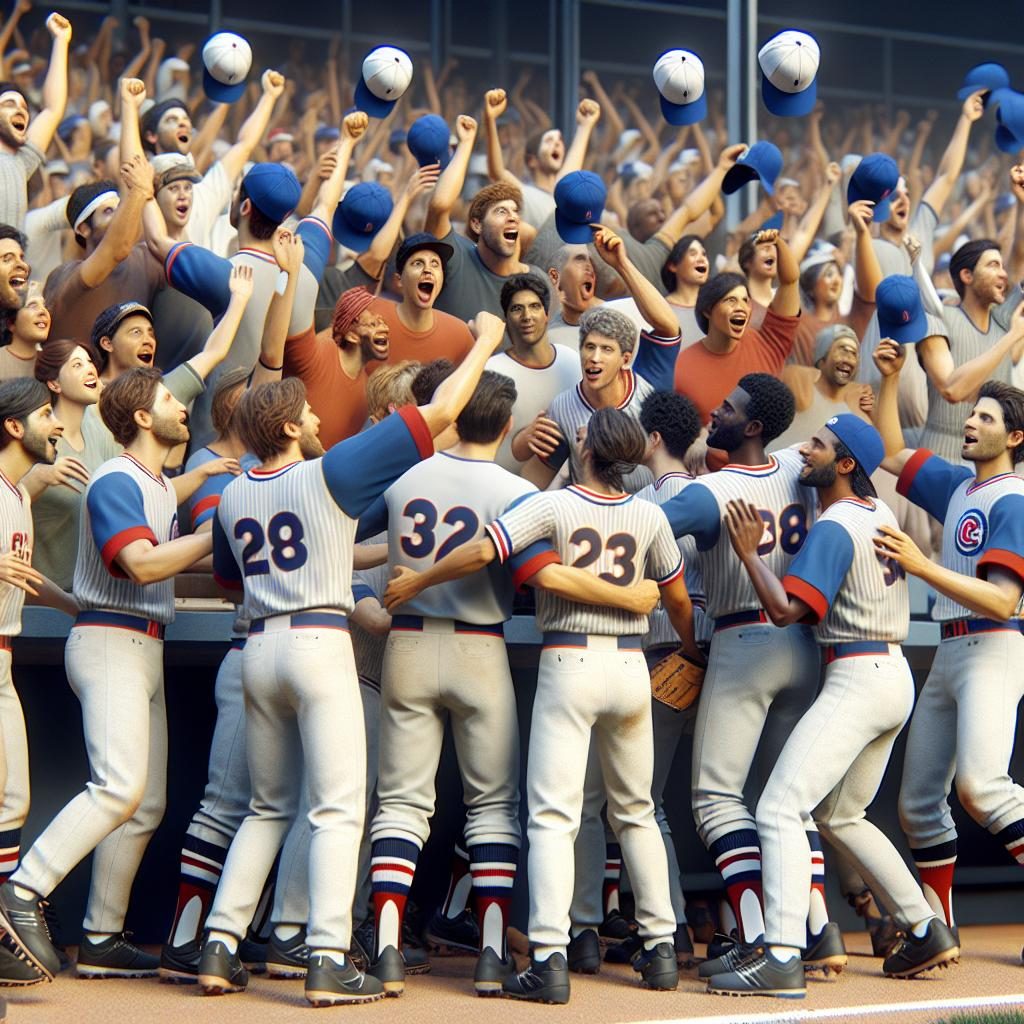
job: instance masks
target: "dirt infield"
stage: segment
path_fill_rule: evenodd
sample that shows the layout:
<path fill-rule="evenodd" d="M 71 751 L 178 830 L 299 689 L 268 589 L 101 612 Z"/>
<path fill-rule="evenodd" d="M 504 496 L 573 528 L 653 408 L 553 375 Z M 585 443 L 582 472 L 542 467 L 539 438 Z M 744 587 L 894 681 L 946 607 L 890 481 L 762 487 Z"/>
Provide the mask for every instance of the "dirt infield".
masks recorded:
<path fill-rule="evenodd" d="M 631 968 L 603 966 L 598 977 L 573 979 L 573 998 L 567 1007 L 538 1006 L 501 999 L 481 1000 L 472 994 L 472 958 L 435 958 L 431 975 L 409 978 L 404 996 L 361 1007 L 336 1008 L 346 1019 L 405 1024 L 442 1020 L 446 1024 L 518 1024 L 550 1018 L 565 1024 L 616 1024 L 653 1021 L 781 1022 L 815 1020 L 927 1024 L 956 1013 L 996 1007 L 1024 1010 L 1024 968 L 1019 961 L 1024 927 L 964 927 L 961 935 L 965 953 L 960 965 L 909 982 L 884 979 L 864 934 L 846 936 L 851 961 L 844 974 L 826 981 L 809 981 L 807 998 L 796 1002 L 757 997 L 743 999 L 706 995 L 694 971 L 686 972 L 675 994 L 658 994 L 637 987 Z M 115 1022 L 210 1024 L 249 1024 L 310 1021 L 311 1009 L 302 996 L 301 982 L 253 979 L 246 994 L 203 998 L 194 987 L 169 986 L 148 980 L 84 981 L 63 974 L 54 984 L 21 991 L 6 989 L 9 1024 L 109 1024 Z"/>

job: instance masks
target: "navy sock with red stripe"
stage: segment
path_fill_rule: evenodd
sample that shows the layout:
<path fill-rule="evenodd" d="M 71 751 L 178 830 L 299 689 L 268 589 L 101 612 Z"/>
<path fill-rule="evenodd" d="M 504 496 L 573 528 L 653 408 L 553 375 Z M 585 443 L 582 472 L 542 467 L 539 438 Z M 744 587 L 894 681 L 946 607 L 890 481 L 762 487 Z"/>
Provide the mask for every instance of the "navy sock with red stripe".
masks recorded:
<path fill-rule="evenodd" d="M 385 837 L 373 841 L 371 849 L 371 886 L 374 911 L 377 957 L 389 945 L 401 950 L 401 936 L 404 913 L 415 871 L 420 849 L 416 843 L 408 839 L 395 837 Z"/>
<path fill-rule="evenodd" d="M 180 856 L 180 879 L 174 920 L 171 928 L 169 944 L 175 947 L 199 940 L 220 879 L 228 848 L 186 834 Z"/>
<path fill-rule="evenodd" d="M 606 919 L 613 910 L 620 910 L 620 883 L 622 864 L 621 846 L 616 842 L 608 841 L 606 845 L 606 856 L 603 880 L 602 895 L 602 912 Z"/>
<path fill-rule="evenodd" d="M 505 939 L 510 913 L 512 892 L 515 880 L 519 850 L 515 844 L 496 842 L 488 842 L 469 846 L 475 912 L 479 926 L 481 952 L 490 946 L 501 959 L 505 957 Z"/>
<path fill-rule="evenodd" d="M 0 832 L 0 884 L 7 881 L 10 876 L 17 868 L 20 858 L 21 828 Z"/>
<path fill-rule="evenodd" d="M 997 836 L 998 840 L 1002 843 L 1013 858 L 1020 864 L 1024 865 L 1024 818 L 1013 823 L 1000 831 Z M 4 838 L 0 835 L 0 841 Z"/>
<path fill-rule="evenodd" d="M 952 901 L 952 890 L 955 866 L 957 857 L 957 844 L 956 839 L 926 848 L 915 849 L 911 851 L 919 876 L 925 898 L 936 914 L 943 919 L 948 926 L 953 927 L 955 922 Z"/>
<path fill-rule="evenodd" d="M 716 867 L 724 880 L 727 897 L 738 924 L 740 940 L 752 943 L 764 934 L 762 899 L 761 853 L 758 834 L 755 829 L 742 829 L 727 834 L 710 844 L 709 851 L 715 859 Z"/>

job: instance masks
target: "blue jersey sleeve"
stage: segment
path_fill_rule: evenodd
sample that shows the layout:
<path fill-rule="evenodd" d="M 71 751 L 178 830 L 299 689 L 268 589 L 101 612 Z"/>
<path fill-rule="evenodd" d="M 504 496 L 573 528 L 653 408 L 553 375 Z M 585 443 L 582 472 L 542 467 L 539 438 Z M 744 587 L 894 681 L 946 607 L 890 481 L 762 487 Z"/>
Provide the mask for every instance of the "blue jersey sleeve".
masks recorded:
<path fill-rule="evenodd" d="M 215 514 L 224 490 L 235 477 L 229 473 L 219 473 L 206 479 L 188 501 L 191 525 L 193 532 L 200 526 L 208 522 Z"/>
<path fill-rule="evenodd" d="M 213 573 L 215 581 L 223 588 L 233 590 L 241 590 L 243 586 L 243 580 L 241 571 L 228 537 L 225 532 L 219 515 L 214 515 L 212 531 L 213 535 Z"/>
<path fill-rule="evenodd" d="M 318 283 L 322 278 L 330 256 L 333 239 L 326 223 L 319 218 L 310 216 L 305 218 L 299 222 L 296 232 L 302 239 L 304 244 L 304 263 Z"/>
<path fill-rule="evenodd" d="M 417 408 L 407 405 L 370 428 L 331 447 L 322 459 L 322 468 L 329 491 L 337 505 L 351 518 L 360 518 L 374 500 L 411 466 L 434 454 L 433 439 L 425 421 Z"/>
<path fill-rule="evenodd" d="M 215 320 L 223 314 L 230 301 L 229 281 L 232 268 L 230 261 L 190 242 L 182 242 L 172 248 L 166 259 L 165 270 L 168 282 L 175 288 L 194 299 L 207 308 Z"/>
<path fill-rule="evenodd" d="M 989 518 L 990 532 L 986 547 L 978 561 L 976 572 L 979 577 L 986 577 L 989 568 L 997 566 L 1012 573 L 1024 584 L 1024 494 L 1007 494 L 997 500 L 991 510 Z"/>
<path fill-rule="evenodd" d="M 136 481 L 125 472 L 111 472 L 95 480 L 88 488 L 86 500 L 93 540 L 108 570 L 113 575 L 124 579 L 126 575 L 115 562 L 118 555 L 127 545 L 137 540 L 149 540 L 154 546 L 159 543 L 145 515 L 143 495 Z"/>
<path fill-rule="evenodd" d="M 923 508 L 938 521 L 944 522 L 947 509 L 953 494 L 963 481 L 973 476 L 969 467 L 954 465 L 935 455 L 926 449 L 918 449 L 905 465 L 897 483 L 897 491 L 913 503 Z"/>
<path fill-rule="evenodd" d="M 708 488 L 695 482 L 661 506 L 677 539 L 690 534 L 695 538 L 699 550 L 708 550 L 717 542 L 722 528 L 722 519 L 718 503 Z"/>
<path fill-rule="evenodd" d="M 782 582 L 787 594 L 802 601 L 811 609 L 810 622 L 820 622 L 826 615 L 853 562 L 854 544 L 848 532 L 836 523 L 824 521 L 812 527 L 801 549 L 794 557 Z"/>
<path fill-rule="evenodd" d="M 681 342 L 681 334 L 677 333 L 674 338 L 664 338 L 646 331 L 641 331 L 635 357 L 632 364 L 634 372 L 656 389 L 670 391 L 674 389 L 674 373 Z"/>
<path fill-rule="evenodd" d="M 365 540 L 387 530 L 389 520 L 388 507 L 383 494 L 375 498 L 366 510 L 359 518 L 356 536 L 357 543 Z"/>

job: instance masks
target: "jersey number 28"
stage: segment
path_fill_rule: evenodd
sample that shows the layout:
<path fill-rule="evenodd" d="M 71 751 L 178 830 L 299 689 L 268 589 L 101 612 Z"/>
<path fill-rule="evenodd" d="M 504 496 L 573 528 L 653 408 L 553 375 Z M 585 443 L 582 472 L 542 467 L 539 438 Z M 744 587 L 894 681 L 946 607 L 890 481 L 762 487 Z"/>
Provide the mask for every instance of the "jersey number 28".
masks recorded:
<path fill-rule="evenodd" d="M 242 554 L 243 571 L 245 576 L 264 575 L 270 573 L 270 563 L 280 570 L 286 572 L 295 571 L 305 564 L 308 558 L 308 550 L 303 543 L 304 529 L 300 519 L 292 512 L 279 512 L 271 518 L 264 533 L 263 525 L 253 518 L 243 518 L 237 521 L 234 528 L 235 539 L 246 541 Z M 269 559 L 262 555 L 269 542 Z"/>

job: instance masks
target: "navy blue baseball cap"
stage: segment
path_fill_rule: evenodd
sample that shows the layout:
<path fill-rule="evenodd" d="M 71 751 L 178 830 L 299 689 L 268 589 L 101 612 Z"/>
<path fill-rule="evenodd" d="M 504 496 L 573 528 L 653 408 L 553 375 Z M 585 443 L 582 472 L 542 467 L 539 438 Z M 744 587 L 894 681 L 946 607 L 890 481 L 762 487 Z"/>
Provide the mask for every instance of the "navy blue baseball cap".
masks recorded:
<path fill-rule="evenodd" d="M 1024 95 L 1009 88 L 1000 89 L 994 98 L 998 106 L 996 112 L 997 126 L 995 134 L 996 145 L 1001 151 L 1011 154 L 1017 154 L 1024 146 Z"/>
<path fill-rule="evenodd" d="M 554 192 L 556 205 L 555 224 L 557 232 L 562 241 L 572 244 L 587 244 L 593 239 L 590 224 L 600 221 L 608 194 L 603 181 L 597 174 L 589 171 L 575 171 L 565 175 L 557 183 Z"/>
<path fill-rule="evenodd" d="M 897 187 L 900 178 L 898 166 L 893 158 L 884 153 L 875 153 L 864 157 L 855 169 L 849 180 L 847 191 L 847 204 L 862 200 L 871 200 L 874 204 L 873 221 L 880 222 L 888 219 L 890 212 L 889 196 Z"/>
<path fill-rule="evenodd" d="M 450 143 L 451 132 L 443 118 L 434 114 L 420 116 L 409 128 L 406 140 L 408 148 L 421 167 L 440 162 L 442 169 L 448 165 L 451 156 Z"/>
<path fill-rule="evenodd" d="M 922 304 L 919 286 L 913 277 L 902 275 L 890 275 L 881 281 L 876 290 L 876 310 L 881 338 L 889 338 L 900 344 L 915 344 L 924 338 L 928 331 L 927 321 Z"/>
<path fill-rule="evenodd" d="M 869 476 L 875 472 L 885 457 L 884 443 L 877 429 L 870 423 L 851 413 L 842 413 L 831 418 L 826 422 L 825 427 L 848 449 L 859 466 Z"/>
<path fill-rule="evenodd" d="M 784 217 L 783 212 L 779 210 L 764 222 L 757 231 L 774 230 L 781 230 L 784 225 Z"/>
<path fill-rule="evenodd" d="M 265 162 L 255 164 L 244 177 L 242 187 L 255 208 L 267 218 L 277 224 L 282 223 L 294 210 L 300 201 L 302 189 L 296 175 L 289 167 L 278 163 Z"/>
<path fill-rule="evenodd" d="M 783 158 L 780 150 L 773 143 L 766 141 L 758 141 L 749 147 L 726 174 L 723 180 L 722 189 L 723 194 L 732 194 L 749 181 L 759 180 L 767 193 L 773 195 L 775 182 L 782 170 Z"/>
<path fill-rule="evenodd" d="M 337 242 L 354 252 L 361 253 L 368 249 L 378 231 L 387 220 L 394 208 L 389 190 L 374 182 L 363 182 L 352 187 L 337 206 L 332 222 L 332 233 Z"/>
<path fill-rule="evenodd" d="M 314 130 L 314 141 L 326 141 L 324 140 L 337 141 L 340 137 L 340 131 L 337 127 L 325 124 L 321 124 Z"/>
<path fill-rule="evenodd" d="M 440 240 L 435 236 L 426 232 L 420 232 L 411 235 L 404 239 L 397 251 L 395 259 L 396 270 L 400 274 L 409 258 L 417 251 L 428 250 L 437 254 L 441 260 L 443 266 L 446 270 L 449 259 L 454 255 L 454 248 L 449 244 Z"/>
<path fill-rule="evenodd" d="M 1010 88 L 1010 77 L 1006 69 L 1000 63 L 988 62 L 977 65 L 969 70 L 965 75 L 963 84 L 957 92 L 958 100 L 963 101 L 976 92 L 983 89 L 987 94 L 982 101 L 987 104 L 992 94 L 998 90 Z"/>

